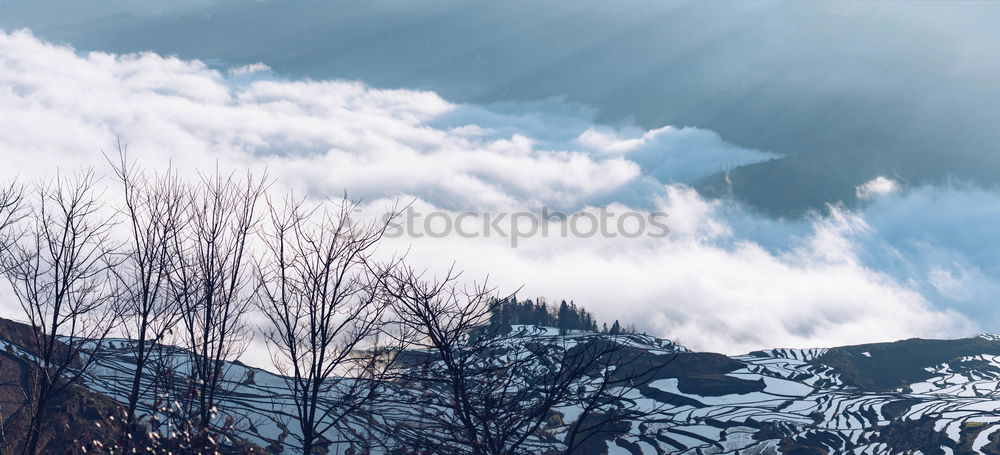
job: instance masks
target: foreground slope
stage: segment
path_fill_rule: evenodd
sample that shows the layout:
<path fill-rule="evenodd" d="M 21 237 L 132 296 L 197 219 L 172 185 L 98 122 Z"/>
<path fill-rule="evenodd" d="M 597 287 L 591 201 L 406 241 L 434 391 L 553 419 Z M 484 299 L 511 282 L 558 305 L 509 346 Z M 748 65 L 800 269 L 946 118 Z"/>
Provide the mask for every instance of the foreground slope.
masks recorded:
<path fill-rule="evenodd" d="M 652 419 L 623 425 L 587 447 L 587 454 L 735 454 L 864 454 L 983 454 L 1000 453 L 1000 337 L 988 336 L 957 340 L 910 340 L 826 349 L 775 349 L 734 356 L 691 352 L 670 342 L 641 334 L 627 337 L 629 348 L 650 356 L 675 355 L 669 365 L 618 404 L 625 408 L 650 410 Z M 243 437 L 274 452 L 291 453 L 290 398 L 281 376 L 235 363 L 227 372 L 224 411 L 240 417 Z M 126 395 L 130 368 L 129 341 L 113 340 L 110 352 L 82 385 L 93 391 L 119 401 Z M 517 325 L 510 335 L 514 343 L 560 336 L 556 330 Z M 561 418 L 552 420 L 546 434 L 556 439 L 573 419 L 573 409 L 560 409 Z M 575 343 L 604 335 L 589 332 L 573 332 L 566 336 Z M 164 350 L 182 370 L 184 351 L 167 346 Z M 410 410 L 396 403 L 390 412 L 403 419 Z M 331 445 L 326 448 L 333 453 L 343 452 L 347 447 Z M 151 375 L 145 379 L 149 386 L 164 377 Z M 419 391 L 397 388 L 394 393 L 405 395 Z M 5 340 L 7 352 L 17 349 L 14 342 Z"/>

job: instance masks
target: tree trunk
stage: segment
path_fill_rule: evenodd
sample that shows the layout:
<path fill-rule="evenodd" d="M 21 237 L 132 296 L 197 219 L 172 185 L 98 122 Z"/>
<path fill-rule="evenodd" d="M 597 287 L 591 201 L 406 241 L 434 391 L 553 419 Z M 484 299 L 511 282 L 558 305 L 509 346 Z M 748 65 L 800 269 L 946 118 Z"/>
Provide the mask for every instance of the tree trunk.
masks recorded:
<path fill-rule="evenodd" d="M 130 393 L 128 399 L 127 410 L 124 431 L 126 435 L 131 434 L 135 426 L 135 419 L 138 402 L 140 398 L 141 381 L 145 363 L 145 341 L 140 339 L 138 345 L 137 362 L 133 377 Z M 125 437 L 123 440 L 128 444 L 131 438 Z"/>
<path fill-rule="evenodd" d="M 34 411 L 28 427 L 28 433 L 26 442 L 21 451 L 22 455 L 34 455 L 38 453 L 38 446 L 48 400 L 49 381 L 43 374 L 40 382 L 36 399 L 34 405 Z"/>

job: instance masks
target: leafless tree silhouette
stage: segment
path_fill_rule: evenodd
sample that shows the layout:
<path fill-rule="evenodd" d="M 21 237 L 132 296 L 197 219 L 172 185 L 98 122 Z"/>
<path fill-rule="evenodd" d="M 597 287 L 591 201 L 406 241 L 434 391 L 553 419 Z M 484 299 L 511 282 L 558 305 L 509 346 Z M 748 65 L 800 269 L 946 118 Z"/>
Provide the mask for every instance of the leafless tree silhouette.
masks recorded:
<path fill-rule="evenodd" d="M 258 264 L 258 306 L 269 322 L 261 331 L 269 347 L 274 367 L 283 374 L 294 405 L 293 420 L 299 431 L 295 436 L 301 453 L 311 454 L 317 445 L 335 442 L 352 442 L 346 420 L 373 399 L 392 370 L 394 355 L 401 347 L 394 337 L 385 336 L 388 302 L 381 288 L 385 281 L 372 262 L 372 257 L 395 212 L 380 221 L 364 223 L 351 220 L 357 202 L 328 202 L 308 211 L 302 202 L 290 197 L 281 202 L 269 201 L 270 221 L 263 230 L 266 254 Z"/>
<path fill-rule="evenodd" d="M 122 333 L 131 340 L 129 354 L 133 356 L 134 368 L 126 404 L 125 421 L 122 427 L 127 434 L 124 440 L 127 444 L 136 422 L 136 412 L 141 401 L 152 402 L 151 387 L 143 385 L 143 377 L 149 377 L 152 357 L 159 351 L 155 348 L 177 324 L 181 316 L 181 300 L 171 284 L 174 271 L 179 266 L 178 245 L 185 230 L 190 201 L 186 186 L 169 168 L 164 175 L 146 176 L 135 162 L 129 162 L 124 148 L 119 147 L 119 153 L 112 165 L 121 193 L 123 203 L 119 213 L 127 234 L 127 240 L 120 252 L 119 266 L 111 269 L 120 289 L 118 309 L 122 320 Z"/>
<path fill-rule="evenodd" d="M 54 398 L 79 379 L 97 359 L 103 341 L 113 327 L 112 306 L 115 294 L 109 274 L 114 246 L 111 239 L 112 220 L 101 211 L 102 202 L 94 190 L 96 178 L 91 170 L 73 177 L 57 176 L 54 180 L 38 183 L 33 194 L 32 208 L 24 223 L 23 235 L 11 245 L 4 259 L 5 273 L 32 329 L 33 341 L 38 365 L 36 377 L 31 382 L 32 405 L 30 423 L 21 453 L 34 454 L 38 451 L 39 436 L 46 422 L 45 416 L 47 408 Z"/>
<path fill-rule="evenodd" d="M 0 187 L 0 254 L 4 254 L 10 246 L 17 238 L 17 234 L 13 228 L 23 215 L 23 189 L 15 181 L 4 187 Z"/>
<path fill-rule="evenodd" d="M 423 336 L 401 362 L 408 365 L 406 386 L 423 390 L 405 395 L 408 412 L 401 414 L 388 410 L 386 433 L 402 448 L 426 453 L 487 455 L 540 453 L 554 450 L 574 454 L 583 443 L 615 423 L 644 417 L 653 410 L 624 409 L 620 400 L 656 374 L 670 359 L 635 355 L 627 347 L 624 336 L 599 335 L 569 336 L 556 333 L 505 333 L 511 328 L 488 324 L 490 314 L 499 301 L 487 285 L 457 286 L 459 274 L 451 272 L 439 280 L 425 280 L 411 268 L 397 267 L 390 276 L 396 314 L 402 323 Z M 575 421 L 554 432 L 550 421 L 558 409 L 573 408 L 579 411 Z"/>
<path fill-rule="evenodd" d="M 172 292 L 177 298 L 181 316 L 179 327 L 181 345 L 190 352 L 187 364 L 177 369 L 187 374 L 186 385 L 173 396 L 185 409 L 189 415 L 183 424 L 194 426 L 193 431 L 216 431 L 232 425 L 217 425 L 219 400 L 228 394 L 225 384 L 228 361 L 234 360 L 242 354 L 252 336 L 252 329 L 246 317 L 252 310 L 256 283 L 253 279 L 251 239 L 257 227 L 259 203 L 265 190 L 265 178 L 222 176 L 217 173 L 211 176 L 204 176 L 199 184 L 188 189 L 186 225 L 178 239 L 176 265 L 170 275 Z M 227 420 L 238 416 L 226 415 Z"/>

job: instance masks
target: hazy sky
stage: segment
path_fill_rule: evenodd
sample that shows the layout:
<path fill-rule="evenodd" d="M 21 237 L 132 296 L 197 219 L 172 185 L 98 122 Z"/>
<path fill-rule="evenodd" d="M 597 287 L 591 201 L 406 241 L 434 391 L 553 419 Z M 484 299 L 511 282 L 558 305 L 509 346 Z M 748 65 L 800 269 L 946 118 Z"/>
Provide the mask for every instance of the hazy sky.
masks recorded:
<path fill-rule="evenodd" d="M 101 164 L 100 151 L 120 137 L 152 167 L 172 162 L 189 171 L 214 164 L 270 170 L 284 188 L 297 188 L 317 197 L 337 196 L 345 189 L 367 200 L 372 210 L 397 197 L 413 198 L 426 210 L 502 212 L 552 207 L 569 211 L 611 206 L 669 213 L 669 239 L 533 239 L 512 250 L 503 239 L 398 239 L 390 248 L 413 248 L 413 258 L 439 268 L 455 260 L 473 276 L 490 275 L 502 289 L 525 285 L 524 295 L 574 299 L 605 319 L 621 318 L 696 348 L 736 352 L 773 345 L 818 346 L 920 336 L 952 336 L 1000 330 L 1000 314 L 993 303 L 1000 287 L 1000 195 L 991 189 L 1000 168 L 999 144 L 1000 34 L 991 29 L 1000 12 L 996 2 L 730 2 L 579 1 L 533 2 L 404 1 L 180 2 L 164 10 L 152 2 L 42 1 L 6 0 L 0 4 L 0 152 L 7 164 L 0 177 L 43 175 L 54 162 L 68 168 Z"/>

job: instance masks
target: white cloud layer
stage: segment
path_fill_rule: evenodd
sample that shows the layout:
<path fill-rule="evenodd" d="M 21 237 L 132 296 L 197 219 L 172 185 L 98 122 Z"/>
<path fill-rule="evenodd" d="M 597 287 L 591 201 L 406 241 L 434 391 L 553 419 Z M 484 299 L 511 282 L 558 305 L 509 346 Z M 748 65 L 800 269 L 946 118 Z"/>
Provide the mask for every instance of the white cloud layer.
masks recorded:
<path fill-rule="evenodd" d="M 983 227 L 1000 219 L 1000 199 L 994 193 L 959 188 L 904 191 L 879 180 L 864 188 L 870 205 L 857 212 L 834 208 L 828 216 L 786 221 L 757 216 L 734 203 L 703 198 L 683 184 L 733 165 L 769 159 L 769 154 L 729 145 L 713 132 L 693 128 L 617 129 L 594 125 L 587 110 L 552 102 L 473 106 L 450 103 L 432 92 L 375 89 L 354 81 L 282 81 L 261 64 L 220 73 L 200 63 L 150 54 L 120 56 L 98 53 L 82 55 L 67 47 L 48 44 L 23 31 L 0 35 L 0 136 L 1 178 L 31 178 L 90 165 L 105 169 L 101 152 L 121 138 L 144 164 L 155 169 L 171 163 L 185 173 L 213 168 L 268 170 L 279 187 L 306 191 L 313 197 L 364 196 L 373 212 L 394 198 L 413 198 L 422 210 L 533 211 L 544 205 L 563 210 L 589 209 L 610 202 L 616 211 L 631 207 L 668 212 L 669 238 L 530 238 L 513 250 L 506 238 L 468 239 L 456 237 L 393 240 L 387 249 L 411 249 L 411 259 L 434 269 L 456 262 L 473 278 L 488 275 L 502 291 L 525 285 L 522 297 L 572 298 L 604 319 L 621 319 L 700 349 L 736 352 L 771 346 L 833 345 L 909 337 L 968 335 L 981 328 L 968 316 L 998 318 L 979 304 L 1000 289 L 996 279 L 1000 254 L 993 245 L 984 253 L 979 243 L 997 236 Z M 972 215 L 980 225 L 956 226 L 953 219 Z"/>
<path fill-rule="evenodd" d="M 456 236 L 435 240 L 419 239 L 410 256 L 419 263 L 442 269 L 456 259 L 472 277 L 489 275 L 495 283 L 510 286 L 525 283 L 521 297 L 542 296 L 571 298 L 596 312 L 600 318 L 627 320 L 661 335 L 674 337 L 693 348 L 735 353 L 772 346 L 828 346 L 906 338 L 911 336 L 940 337 L 972 334 L 977 327 L 956 311 L 936 308 L 913 285 L 866 265 L 863 255 L 869 246 L 884 243 L 860 215 L 838 210 L 828 217 L 800 222 L 769 221 L 749 215 L 730 203 L 706 200 L 683 185 L 671 185 L 656 203 L 657 209 L 669 213 L 671 232 L 669 239 L 537 237 L 522 241 L 517 249 L 511 249 L 506 239 L 463 239 Z M 744 236 L 762 228 L 779 232 L 785 244 L 777 248 Z M 394 247 L 402 250 L 414 240 L 403 237 Z M 419 207 L 425 214 L 434 207 Z M 612 207 L 620 213 L 625 207 Z"/>
<path fill-rule="evenodd" d="M 856 194 L 857 198 L 862 200 L 871 199 L 881 196 L 892 194 L 900 190 L 900 184 L 894 180 L 879 176 L 861 185 L 856 188 Z"/>

